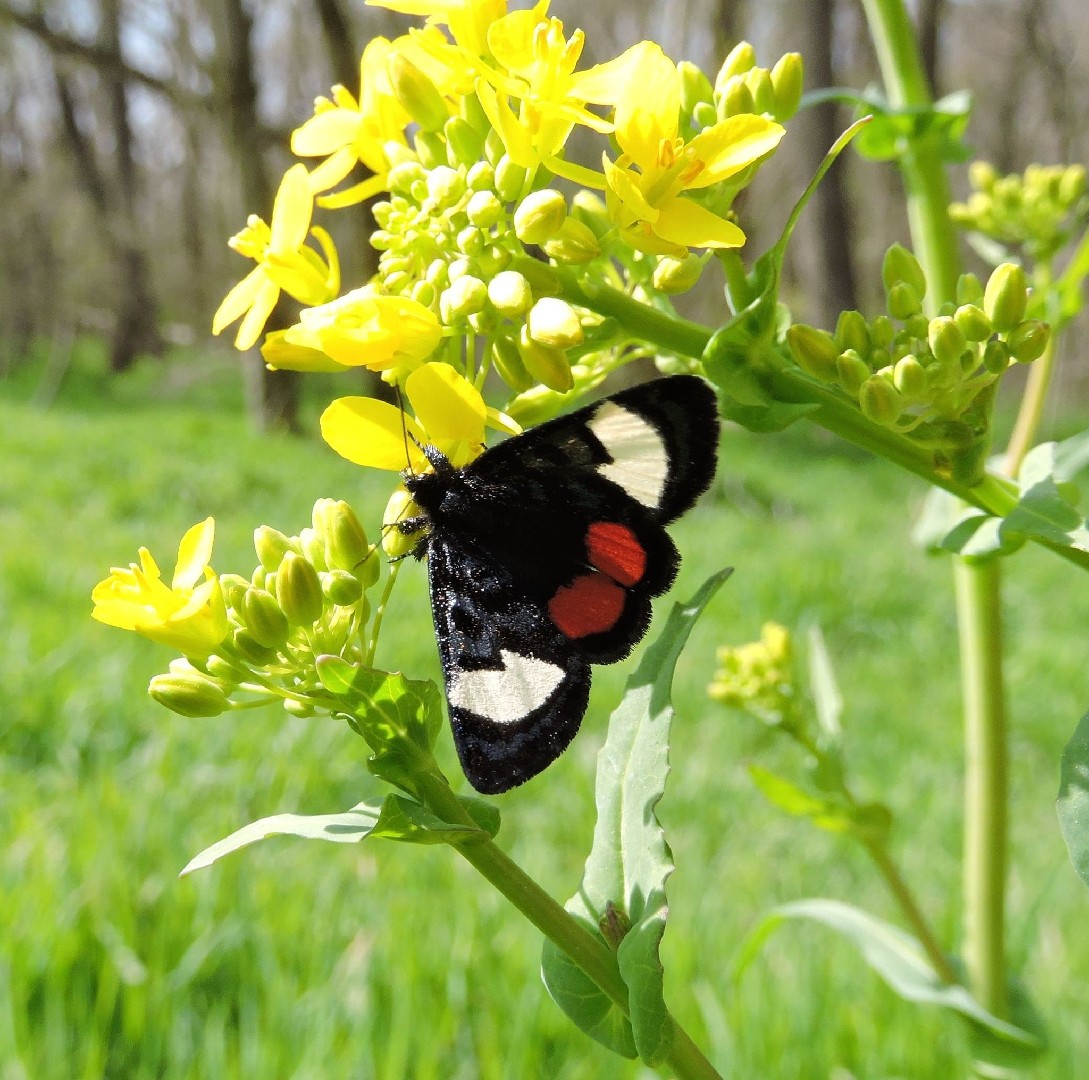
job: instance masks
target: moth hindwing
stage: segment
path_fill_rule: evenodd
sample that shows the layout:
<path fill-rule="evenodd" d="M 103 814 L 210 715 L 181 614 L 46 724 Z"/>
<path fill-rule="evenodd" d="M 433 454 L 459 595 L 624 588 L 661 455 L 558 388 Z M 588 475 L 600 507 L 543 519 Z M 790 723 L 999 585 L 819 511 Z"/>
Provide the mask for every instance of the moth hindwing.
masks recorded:
<path fill-rule="evenodd" d="M 588 702 L 591 665 L 613 663 L 627 656 L 649 628 L 652 598 L 668 590 L 676 575 L 680 557 L 664 526 L 685 512 L 709 486 L 715 470 L 719 426 L 715 394 L 698 376 L 676 375 L 631 388 L 509 439 L 457 470 L 432 446 L 426 451 L 435 471 L 404 478 L 428 525 L 422 548 L 428 558 L 431 601 L 454 740 L 465 775 L 480 793 L 504 792 L 538 774 L 562 753 L 577 732 Z"/>

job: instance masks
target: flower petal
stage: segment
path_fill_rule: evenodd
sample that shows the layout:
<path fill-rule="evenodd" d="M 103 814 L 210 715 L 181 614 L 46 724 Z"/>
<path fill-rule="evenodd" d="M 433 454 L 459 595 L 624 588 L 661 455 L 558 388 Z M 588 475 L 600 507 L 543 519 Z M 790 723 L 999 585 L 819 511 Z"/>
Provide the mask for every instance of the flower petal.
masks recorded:
<path fill-rule="evenodd" d="M 279 254 L 292 254 L 304 243 L 309 228 L 313 209 L 313 198 L 310 188 L 309 175 L 305 165 L 299 163 L 288 169 L 283 178 L 275 198 L 271 222 L 270 250 Z"/>
<path fill-rule="evenodd" d="M 667 241 L 686 247 L 734 248 L 742 246 L 745 241 L 745 234 L 736 224 L 720 217 L 704 207 L 680 196 L 662 207 L 654 227 L 654 233 Z"/>
<path fill-rule="evenodd" d="M 333 401 L 322 414 L 320 422 L 322 437 L 338 454 L 355 464 L 398 472 L 410 466 L 415 472 L 427 469 L 427 461 L 413 440 L 423 443 L 427 440 L 419 425 L 392 405 L 369 397 L 345 397 Z"/>
<path fill-rule="evenodd" d="M 680 152 L 686 158 L 703 162 L 703 169 L 689 186 L 695 188 L 702 188 L 731 177 L 775 149 L 785 133 L 782 126 L 761 116 L 749 114 L 739 114 L 714 125 L 697 135 Z"/>
<path fill-rule="evenodd" d="M 405 382 L 405 391 L 421 424 L 427 432 L 429 440 L 440 446 L 460 441 L 472 444 L 482 444 L 487 410 L 482 397 L 475 387 L 449 364 L 436 362 L 423 364 L 409 375 Z"/>
<path fill-rule="evenodd" d="M 203 521 L 191 527 L 184 535 L 179 546 L 179 553 L 173 577 L 172 584 L 174 589 L 184 588 L 191 589 L 196 587 L 210 561 L 214 540 L 215 520 L 210 516 Z"/>

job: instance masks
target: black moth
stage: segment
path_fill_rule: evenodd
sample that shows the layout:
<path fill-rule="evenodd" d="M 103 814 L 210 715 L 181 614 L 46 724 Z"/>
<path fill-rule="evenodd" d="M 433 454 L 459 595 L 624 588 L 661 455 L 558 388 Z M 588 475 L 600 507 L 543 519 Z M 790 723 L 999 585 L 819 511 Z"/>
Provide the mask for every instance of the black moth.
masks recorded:
<path fill-rule="evenodd" d="M 664 526 L 684 513 L 710 485 L 715 470 L 719 426 L 715 394 L 701 378 L 679 374 L 629 389 L 502 442 L 459 470 L 433 445 L 423 448 L 434 472 L 405 476 L 405 484 L 423 513 L 401 527 L 406 531 L 429 529 L 416 554 L 428 556 L 431 601 L 453 736 L 464 772 L 478 792 L 498 794 L 526 781 L 552 763 L 574 738 L 587 706 L 592 664 L 610 664 L 627 656 L 648 630 L 652 599 L 667 590 L 676 576 L 680 557 Z"/>

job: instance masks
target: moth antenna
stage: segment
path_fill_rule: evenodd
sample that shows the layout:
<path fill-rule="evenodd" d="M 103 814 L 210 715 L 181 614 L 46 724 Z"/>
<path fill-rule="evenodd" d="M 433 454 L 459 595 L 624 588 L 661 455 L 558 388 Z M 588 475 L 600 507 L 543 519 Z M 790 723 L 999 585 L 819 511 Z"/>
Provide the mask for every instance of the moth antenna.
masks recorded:
<path fill-rule="evenodd" d="M 395 384 L 394 386 L 398 407 L 400 409 L 402 420 L 402 430 L 406 463 L 406 471 L 411 475 L 415 475 L 413 470 L 408 442 L 409 436 L 404 405 L 400 387 Z M 414 438 L 412 442 L 417 442 Z"/>

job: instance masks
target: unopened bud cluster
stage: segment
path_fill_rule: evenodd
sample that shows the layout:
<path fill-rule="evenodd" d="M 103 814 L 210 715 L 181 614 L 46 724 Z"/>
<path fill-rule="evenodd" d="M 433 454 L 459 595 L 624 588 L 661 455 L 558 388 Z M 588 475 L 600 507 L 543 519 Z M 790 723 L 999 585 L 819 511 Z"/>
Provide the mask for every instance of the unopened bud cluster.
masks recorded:
<path fill-rule="evenodd" d="M 1057 166 L 1029 165 L 1022 174 L 999 176 L 993 166 L 983 161 L 975 161 L 969 169 L 969 179 L 973 189 L 967 200 L 950 205 L 950 215 L 955 223 L 965 230 L 981 234 L 1007 247 L 1020 247 L 1032 259 L 1046 259 L 1058 251 L 1085 222 L 1089 214 L 1089 198 L 1087 194 L 1086 170 L 1083 165 Z"/>
<path fill-rule="evenodd" d="M 961 275 L 957 288 L 957 301 L 944 304 L 934 318 L 926 317 L 921 306 L 928 287 L 922 269 L 912 253 L 896 244 L 887 251 L 882 269 L 888 312 L 868 321 L 856 310 L 842 312 L 833 333 L 797 323 L 789 329 L 786 340 L 798 365 L 814 378 L 838 386 L 854 399 L 869 420 L 908 434 L 920 442 L 954 451 L 972 441 L 975 433 L 961 420 L 982 391 L 996 381 L 1013 362 L 1030 363 L 1042 354 L 1050 337 L 1047 324 L 1024 318 L 1030 290 L 1022 268 L 1006 262 L 994 270 L 985 286 L 972 274 Z"/>
<path fill-rule="evenodd" d="M 371 613 L 367 593 L 380 574 L 379 559 L 355 514 L 345 502 L 322 498 L 314 505 L 312 526 L 291 537 L 268 526 L 260 526 L 253 535 L 259 563 L 249 579 L 230 573 L 220 576 L 230 627 L 227 639 L 208 659 L 174 660 L 168 673 L 152 678 L 149 694 L 171 710 L 189 716 L 213 716 L 231 707 L 234 693 L 282 698 L 287 709 L 299 715 L 312 714 L 323 696 L 313 663 L 316 657 L 330 653 L 356 662 L 363 658 L 362 637 Z"/>
<path fill-rule="evenodd" d="M 763 626 L 760 640 L 739 646 L 722 646 L 716 651 L 718 666 L 707 694 L 715 700 L 748 713 L 771 725 L 778 725 L 792 721 L 796 706 L 796 685 L 794 673 L 792 640 L 789 631 L 781 625 L 769 622 Z"/>

